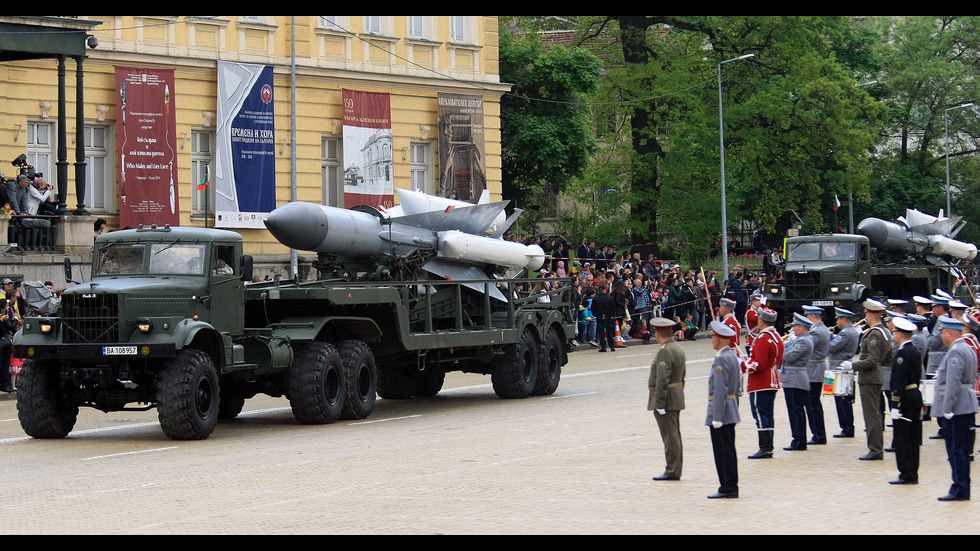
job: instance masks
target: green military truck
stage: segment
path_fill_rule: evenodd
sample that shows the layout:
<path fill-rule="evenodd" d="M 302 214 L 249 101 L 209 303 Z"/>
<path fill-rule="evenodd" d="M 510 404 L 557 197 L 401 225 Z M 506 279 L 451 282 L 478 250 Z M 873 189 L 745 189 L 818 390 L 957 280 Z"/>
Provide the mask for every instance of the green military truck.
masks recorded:
<path fill-rule="evenodd" d="M 858 234 L 820 234 L 790 237 L 785 241 L 785 263 L 782 267 L 784 280 L 766 284 L 763 290 L 768 306 L 780 313 L 777 323 L 779 328 L 792 321 L 792 313 L 801 311 L 805 303 L 824 307 L 826 321 L 833 323 L 835 305 L 859 314 L 864 311 L 860 304 L 869 297 L 884 301 L 890 298 L 911 300 L 915 295 L 929 296 L 940 288 L 952 294 L 967 304 L 973 304 L 972 294 L 962 267 L 964 261 L 976 258 L 976 246 L 954 240 L 949 236 L 951 227 L 960 220 L 937 219 L 909 209 L 906 216 L 894 222 L 871 218 L 864 219 L 857 228 Z"/>
<path fill-rule="evenodd" d="M 529 279 L 431 280 L 397 281 L 369 274 L 350 274 L 304 283 L 276 280 L 252 284 L 252 258 L 244 253 L 240 234 L 219 229 L 143 227 L 100 235 L 95 241 L 91 281 L 65 289 L 56 315 L 26 317 L 15 338 L 14 355 L 24 359 L 17 395 L 18 418 L 27 435 L 37 438 L 61 438 L 71 433 L 81 406 L 108 412 L 156 408 L 163 433 L 175 440 L 207 439 L 219 419 L 232 419 L 242 411 L 245 400 L 259 394 L 287 398 L 296 419 L 303 424 L 327 424 L 339 419 L 360 419 L 371 414 L 377 396 L 390 399 L 436 395 L 449 371 L 489 374 L 496 394 L 503 398 L 522 398 L 535 394 L 551 394 L 557 389 L 573 331 L 569 286 L 551 290 L 548 303 L 528 291 L 537 281 Z M 66 277 L 71 280 L 71 264 L 66 260 Z"/>

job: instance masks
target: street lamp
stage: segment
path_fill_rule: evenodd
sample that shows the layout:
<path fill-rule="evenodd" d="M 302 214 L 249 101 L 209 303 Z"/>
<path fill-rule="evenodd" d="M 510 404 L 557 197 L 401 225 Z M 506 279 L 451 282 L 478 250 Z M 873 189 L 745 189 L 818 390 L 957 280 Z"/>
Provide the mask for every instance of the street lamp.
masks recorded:
<path fill-rule="evenodd" d="M 722 225 L 722 248 L 721 252 L 723 261 L 722 264 L 723 278 L 727 281 L 728 275 L 728 258 L 727 213 L 725 171 L 724 123 L 723 118 L 722 89 L 722 64 L 730 62 L 744 59 L 755 56 L 752 54 L 747 54 L 738 57 L 722 61 L 718 65 L 718 82 L 720 131 L 721 189 Z"/>
<path fill-rule="evenodd" d="M 950 183 L 949 155 L 948 134 L 948 126 L 949 112 L 956 109 L 974 106 L 973 102 L 960 105 L 945 110 L 945 146 L 946 152 L 945 156 L 946 170 L 946 216 L 951 218 L 951 206 Z"/>

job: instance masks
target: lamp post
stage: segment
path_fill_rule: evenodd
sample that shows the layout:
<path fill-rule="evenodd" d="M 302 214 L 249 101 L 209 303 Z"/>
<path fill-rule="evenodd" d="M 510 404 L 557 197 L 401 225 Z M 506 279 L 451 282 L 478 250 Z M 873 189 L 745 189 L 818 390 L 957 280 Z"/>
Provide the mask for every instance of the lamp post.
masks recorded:
<path fill-rule="evenodd" d="M 853 202 L 853 182 L 848 195 L 848 217 L 849 219 L 848 234 L 854 234 Z M 879 84 L 878 83 L 878 79 L 864 82 L 856 85 L 857 88 Z"/>
<path fill-rule="evenodd" d="M 738 57 L 722 61 L 718 65 L 718 84 L 719 106 L 720 143 L 721 179 L 721 196 L 722 218 L 722 265 L 723 277 L 727 284 L 728 272 L 728 256 L 727 249 L 728 245 L 727 226 L 727 208 L 726 197 L 725 164 L 724 129 L 723 114 L 722 91 L 722 64 L 730 62 L 744 59 L 755 56 L 753 54 L 748 54 Z"/>
<path fill-rule="evenodd" d="M 950 182 L 949 153 L 948 134 L 948 126 L 949 112 L 956 109 L 974 106 L 972 102 L 945 109 L 945 142 L 946 186 L 946 216 L 951 218 L 951 205 Z"/>

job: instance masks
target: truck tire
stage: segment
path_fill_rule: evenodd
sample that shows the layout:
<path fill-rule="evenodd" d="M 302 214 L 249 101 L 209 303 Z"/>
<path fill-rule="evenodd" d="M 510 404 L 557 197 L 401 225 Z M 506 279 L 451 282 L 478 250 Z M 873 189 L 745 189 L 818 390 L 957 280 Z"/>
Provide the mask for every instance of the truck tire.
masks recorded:
<path fill-rule="evenodd" d="M 445 371 L 440 368 L 438 369 L 430 367 L 415 373 L 415 388 L 414 395 L 421 397 L 431 397 L 437 395 L 441 390 L 444 384 L 445 378 Z"/>
<path fill-rule="evenodd" d="M 218 420 L 230 420 L 236 418 L 244 408 L 245 398 L 240 396 L 228 396 L 223 393 L 219 400 L 218 413 Z"/>
<path fill-rule="evenodd" d="M 25 433 L 34 438 L 52 439 L 65 437 L 71 432 L 77 419 L 79 409 L 77 405 L 72 404 L 59 385 L 58 363 L 54 362 L 25 359 L 23 363 L 17 390 L 17 409 L 20 423 Z"/>
<path fill-rule="evenodd" d="M 550 327 L 546 335 L 539 353 L 539 366 L 537 379 L 532 394 L 537 395 L 551 395 L 556 391 L 559 385 L 561 373 L 563 348 L 563 337 L 555 327 Z"/>
<path fill-rule="evenodd" d="M 406 399 L 411 398 L 414 394 L 416 385 L 409 369 L 402 365 L 387 365 L 377 371 L 377 395 L 384 399 Z"/>
<path fill-rule="evenodd" d="M 329 424 L 335 422 L 342 412 L 346 387 L 344 368 L 340 355 L 336 348 L 328 343 L 313 341 L 298 349 L 293 363 L 288 372 L 288 396 L 295 419 L 303 424 Z"/>
<path fill-rule="evenodd" d="M 539 346 L 531 330 L 526 328 L 522 334 L 519 342 L 515 345 L 509 345 L 504 355 L 494 360 L 491 376 L 492 386 L 498 397 L 507 399 L 516 398 L 526 398 L 531 395 L 536 383 L 538 372 L 538 352 Z"/>
<path fill-rule="evenodd" d="M 340 419 L 363 419 L 368 417 L 373 410 L 377 395 L 377 370 L 373 352 L 367 344 L 361 341 L 351 340 L 346 340 L 339 343 L 339 351 L 345 372 L 346 387 L 343 408 Z"/>
<path fill-rule="evenodd" d="M 219 400 L 220 395 L 217 371 L 210 357 L 202 351 L 191 349 L 184 349 L 177 352 L 176 357 L 166 362 L 157 377 L 156 397 L 159 422 L 165 434 L 173 440 L 202 440 L 208 438 L 213 431 L 218 420 Z"/>

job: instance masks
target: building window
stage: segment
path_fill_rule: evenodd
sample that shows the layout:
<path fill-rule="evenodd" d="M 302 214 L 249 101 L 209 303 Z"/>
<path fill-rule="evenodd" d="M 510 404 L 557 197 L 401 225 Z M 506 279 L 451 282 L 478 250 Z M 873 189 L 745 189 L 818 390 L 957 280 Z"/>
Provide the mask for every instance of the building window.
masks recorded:
<path fill-rule="evenodd" d="M 42 173 L 50 183 L 54 183 L 53 167 L 51 163 L 53 156 L 54 149 L 52 127 L 53 123 L 35 122 L 28 121 L 27 126 L 27 163 L 34 167 L 36 172 Z"/>
<path fill-rule="evenodd" d="M 425 38 L 425 33 L 424 22 L 425 16 L 408 16 L 407 19 L 408 26 L 407 33 L 410 38 L 419 39 Z"/>
<path fill-rule="evenodd" d="M 365 16 L 364 31 L 365 33 L 376 34 L 382 34 L 382 23 L 381 16 Z"/>
<path fill-rule="evenodd" d="M 191 215 L 209 215 L 214 213 L 214 183 L 213 172 L 209 168 L 213 166 L 215 151 L 215 136 L 212 131 L 192 130 L 191 135 L 192 148 L 191 153 L 191 168 L 192 172 L 191 189 L 192 204 L 191 209 Z M 210 180 L 205 190 L 197 191 L 198 185 L 205 181 L 205 177 Z"/>
<path fill-rule="evenodd" d="M 324 205 L 344 208 L 344 180 L 342 160 L 343 146 L 341 137 L 328 136 L 323 138 L 321 154 L 322 188 L 322 201 Z"/>
<path fill-rule="evenodd" d="M 450 40 L 453 42 L 463 43 L 467 42 L 466 21 L 467 20 L 466 16 L 450 16 Z"/>
<path fill-rule="evenodd" d="M 84 130 L 84 139 L 86 166 L 86 181 L 84 203 L 87 209 L 97 212 L 114 212 L 116 208 L 116 192 L 113 175 L 109 173 L 111 169 L 109 143 L 109 131 L 107 126 L 86 126 Z M 65 202 L 70 204 L 70 200 Z"/>
<path fill-rule="evenodd" d="M 432 195 L 438 194 L 435 188 L 434 172 L 432 168 L 432 146 L 430 142 L 412 142 L 409 148 L 411 179 L 411 189 L 417 191 Z"/>

